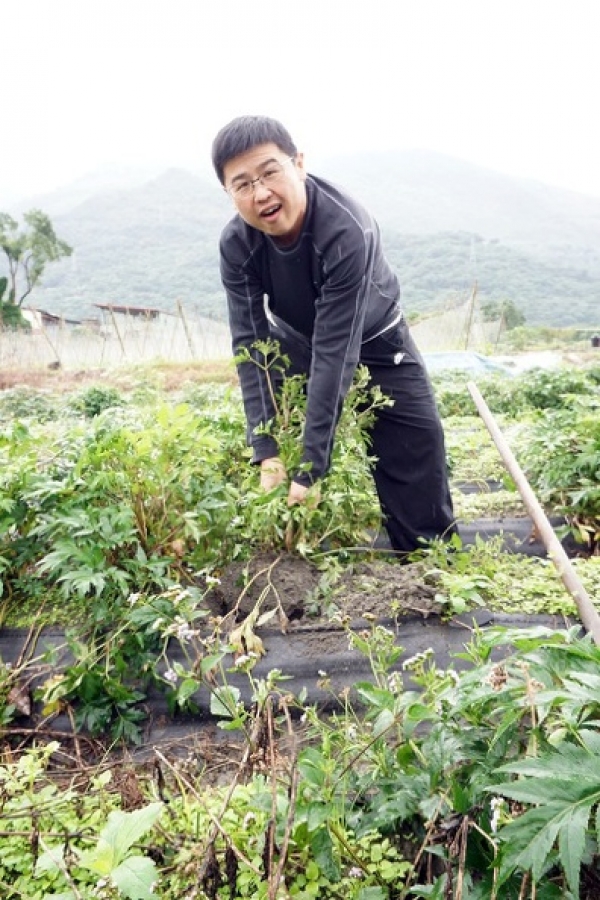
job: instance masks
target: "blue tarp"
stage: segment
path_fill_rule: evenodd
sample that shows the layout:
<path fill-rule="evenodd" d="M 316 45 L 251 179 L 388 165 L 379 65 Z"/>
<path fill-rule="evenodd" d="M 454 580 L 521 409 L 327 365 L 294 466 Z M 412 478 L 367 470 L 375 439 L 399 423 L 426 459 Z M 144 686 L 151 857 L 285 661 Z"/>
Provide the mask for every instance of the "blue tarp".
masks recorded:
<path fill-rule="evenodd" d="M 478 353 L 470 351 L 442 351 L 422 353 L 427 368 L 430 373 L 434 373 L 446 370 L 454 370 L 485 374 L 496 374 L 508 376 L 514 375 L 510 369 L 502 364 L 490 358 Z"/>

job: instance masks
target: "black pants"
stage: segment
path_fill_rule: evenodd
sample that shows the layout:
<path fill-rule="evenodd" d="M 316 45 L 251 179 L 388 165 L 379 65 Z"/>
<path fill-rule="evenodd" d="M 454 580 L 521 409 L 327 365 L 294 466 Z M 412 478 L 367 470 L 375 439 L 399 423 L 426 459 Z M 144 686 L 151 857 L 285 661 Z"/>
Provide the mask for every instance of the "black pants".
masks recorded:
<path fill-rule="evenodd" d="M 444 435 L 431 384 L 424 363 L 405 322 L 401 322 L 383 335 L 362 345 L 360 363 L 368 367 L 373 385 L 379 385 L 383 393 L 395 401 L 393 405 L 379 410 L 371 430 L 371 453 L 376 459 L 373 469 L 373 475 L 386 529 L 393 549 L 400 552 L 409 552 L 424 546 L 421 539 L 447 538 L 457 531 L 448 480 Z M 310 367 L 310 344 L 306 339 L 276 325 L 272 336 L 279 341 L 283 352 L 290 357 L 292 371 L 307 373 Z"/>

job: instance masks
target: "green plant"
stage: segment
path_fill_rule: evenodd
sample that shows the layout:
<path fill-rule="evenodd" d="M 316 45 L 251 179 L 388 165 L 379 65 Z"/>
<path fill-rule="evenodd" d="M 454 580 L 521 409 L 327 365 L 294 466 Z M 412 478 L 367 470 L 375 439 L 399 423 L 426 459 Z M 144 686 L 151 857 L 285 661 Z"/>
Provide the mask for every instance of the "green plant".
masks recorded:
<path fill-rule="evenodd" d="M 458 613 L 483 605 L 494 612 L 525 616 L 545 614 L 579 618 L 574 598 L 565 589 L 550 559 L 505 551 L 503 534 L 485 539 L 477 534 L 473 543 L 464 547 L 460 536 L 453 536 L 451 543 L 433 542 L 416 556 L 423 563 L 425 580 L 437 589 L 439 600 L 445 604 L 448 611 Z M 585 588 L 593 597 L 597 588 L 600 557 L 573 559 L 572 564 Z"/>
<path fill-rule="evenodd" d="M 556 370 L 533 369 L 515 376 L 502 377 L 486 375 L 477 379 L 477 385 L 492 413 L 506 416 L 513 419 L 535 410 L 569 409 L 575 397 L 593 397 L 597 390 L 598 378 L 598 367 L 591 366 L 587 368 L 563 368 Z M 473 415 L 476 410 L 466 383 L 474 378 L 468 373 L 452 372 L 441 375 L 434 373 L 432 379 L 440 412 L 443 417 Z"/>
<path fill-rule="evenodd" d="M 107 770 L 91 775 L 83 792 L 73 783 L 65 787 L 52 778 L 53 759 L 61 752 L 60 743 L 53 741 L 44 746 L 26 750 L 17 760 L 0 763 L 0 794 L 2 801 L 0 872 L 0 894 L 8 900 L 81 900 L 93 897 L 116 897 L 131 900 L 151 900 L 156 897 L 151 888 L 158 878 L 157 866 L 140 848 L 140 841 L 156 822 L 163 808 L 163 803 L 150 803 L 135 811 L 125 812 L 117 809 L 118 793 L 110 793 L 111 771 Z"/>
<path fill-rule="evenodd" d="M 165 689 L 171 697 L 171 709 L 187 707 L 192 694 L 208 681 L 207 675 L 225 653 L 217 645 L 209 654 L 197 626 L 208 613 L 201 605 L 202 597 L 194 587 L 184 591 L 177 586 L 155 595 L 131 594 L 124 606 L 111 609 L 111 628 L 107 629 L 101 615 L 88 634 L 83 634 L 80 629 L 67 632 L 67 645 L 71 660 L 37 689 L 37 696 L 43 702 L 45 715 L 53 715 L 68 705 L 73 708 L 75 726 L 94 735 L 110 736 L 111 740 L 140 743 L 143 723 L 147 717 L 142 706 L 151 685 Z M 167 648 L 172 640 L 185 648 L 190 671 L 178 686 L 177 676 L 168 661 Z M 192 638 L 194 647 L 187 649 Z M 104 607 L 104 617 L 109 613 Z"/>
<path fill-rule="evenodd" d="M 77 869 L 89 873 L 96 879 L 95 895 L 112 886 L 116 889 L 116 896 L 132 900 L 154 900 L 157 896 L 153 889 L 159 876 L 155 862 L 147 856 L 132 850 L 141 837 L 152 828 L 163 810 L 163 803 L 155 802 L 131 812 L 113 811 L 109 814 L 107 822 L 101 829 L 95 847 L 81 851 L 71 851 L 68 859 L 63 845 L 47 846 L 35 865 L 35 877 L 48 873 L 56 873 L 58 877 L 56 887 L 60 889 L 61 880 L 66 890 L 46 895 L 46 900 L 78 900 L 82 896 L 77 888 Z"/>
<path fill-rule="evenodd" d="M 75 412 L 83 415 L 87 418 L 94 418 L 106 410 L 125 405 L 125 402 L 122 393 L 115 388 L 97 385 L 86 389 L 79 394 L 70 399 L 70 406 Z"/>
<path fill-rule="evenodd" d="M 242 513 L 233 522 L 237 526 L 235 556 L 245 547 L 262 546 L 278 548 L 285 546 L 303 555 L 309 555 L 324 547 L 339 547 L 363 545 L 366 539 L 366 529 L 380 524 L 380 514 L 371 478 L 366 431 L 378 408 L 389 404 L 389 400 L 369 386 L 367 369 L 359 367 L 353 384 L 347 396 L 337 430 L 330 470 L 319 487 L 318 501 L 288 508 L 286 485 L 265 494 L 259 493 L 255 471 L 246 468 L 241 494 L 245 498 Z M 265 425 L 265 431 L 275 434 L 278 444 L 278 451 L 290 478 L 302 469 L 302 433 L 306 414 L 305 376 L 280 377 L 286 366 L 286 359 L 280 355 L 278 345 L 272 342 L 256 342 L 259 363 L 246 351 L 237 359 L 262 366 L 266 372 L 276 412 L 274 420 Z"/>
<path fill-rule="evenodd" d="M 553 411 L 527 429 L 525 439 L 520 441 L 520 460 L 525 471 L 542 503 L 564 514 L 576 538 L 593 550 L 600 539 L 600 404 L 597 397 L 574 400 L 570 409 Z"/>
<path fill-rule="evenodd" d="M 106 785 L 106 777 L 92 779 L 88 796 L 82 799 L 71 785 L 64 790 L 46 774 L 51 765 L 51 760 L 60 748 L 59 742 L 53 741 L 44 746 L 28 749 L 15 761 L 3 761 L 0 765 L 0 795 L 2 799 L 2 852 L 0 856 L 0 891 L 7 900 L 20 900 L 24 896 L 36 900 L 41 900 L 57 886 L 57 873 L 41 872 L 34 878 L 33 871 L 45 843 L 62 838 L 65 849 L 77 841 L 85 840 L 100 823 L 111 800 L 98 795 L 100 784 Z"/>
<path fill-rule="evenodd" d="M 461 895 L 469 900 L 512 900 L 530 890 L 543 899 L 578 898 L 578 884 L 594 885 L 599 877 L 596 811 L 599 803 L 600 649 L 571 631 L 491 629 L 475 633 L 452 667 L 441 671 L 431 651 L 406 659 L 393 631 L 376 624 L 362 632 L 348 631 L 348 641 L 368 659 L 372 676 L 339 694 L 328 716 L 289 694 L 279 672 L 258 680 L 244 661 L 230 669 L 248 674 L 252 699 L 246 709 L 225 671 L 231 648 L 205 641 L 190 598 L 172 593 L 169 597 L 136 599 L 132 606 L 140 624 L 162 611 L 160 662 L 168 665 L 169 641 L 178 640 L 190 651 L 177 676 L 181 686 L 188 677 L 197 689 L 201 670 L 214 697 L 213 711 L 228 726 L 244 733 L 244 749 L 229 786 L 211 788 L 184 765 L 170 762 L 159 752 L 160 778 L 157 783 L 168 827 L 152 827 L 160 805 L 146 803 L 133 816 L 115 812 L 115 797 L 105 797 L 102 808 L 90 815 L 93 793 L 62 792 L 45 774 L 56 745 L 23 756 L 17 765 L 0 767 L 6 852 L 0 860 L 0 881 L 33 898 L 85 894 L 101 878 L 113 877 L 112 895 L 146 899 L 154 894 L 161 900 L 179 900 L 193 889 L 198 900 L 286 896 L 307 900 L 314 897 L 357 900 Z M 27 865 L 43 885 L 28 890 Z M 29 838 L 32 820 L 38 836 L 36 857 Z M 295 726 L 294 707 L 303 714 L 304 722 Z M 285 738 L 286 753 L 282 756 L 277 744 Z M 108 772 L 94 786 L 107 785 Z"/>
<path fill-rule="evenodd" d="M 19 231 L 18 222 L 8 213 L 0 212 L 0 245 L 6 260 L 9 281 L 7 301 L 7 306 L 13 305 L 20 308 L 26 298 L 40 281 L 48 263 L 70 256 L 74 250 L 64 241 L 58 238 L 48 215 L 37 209 L 32 209 L 23 214 L 24 227 Z"/>
<path fill-rule="evenodd" d="M 64 598 L 97 596 L 110 603 L 126 597 L 131 590 L 169 584 L 180 570 L 184 555 L 192 565 L 220 557 L 224 537 L 233 514 L 235 496 L 222 471 L 226 464 L 218 439 L 187 407 L 161 407 L 146 413 L 110 410 L 96 416 L 91 424 L 57 432 L 52 446 L 35 432 L 16 425 L 13 429 L 13 439 L 4 450 L 5 467 L 2 476 L 5 489 L 0 524 L 0 553 L 8 580 L 20 581 L 23 589 L 25 574 L 33 590 L 36 581 L 59 586 Z"/>
<path fill-rule="evenodd" d="M 3 391 L 0 400 L 0 411 L 4 420 L 21 419 L 33 423 L 51 422 L 58 417 L 60 404 L 56 397 L 45 391 L 35 391 L 21 386 Z"/>
<path fill-rule="evenodd" d="M 591 865 L 600 852 L 600 733 L 585 727 L 578 734 L 579 745 L 563 743 L 539 756 L 509 763 L 499 768 L 497 772 L 520 776 L 518 780 L 496 784 L 490 790 L 512 800 L 513 804 L 502 813 L 503 823 L 498 833 L 500 848 L 499 885 L 517 869 L 530 871 L 534 881 L 539 882 L 550 870 L 559 866 L 564 872 L 567 885 L 574 897 L 580 897 L 581 868 L 584 863 Z M 590 676 L 584 680 L 582 687 L 593 687 L 594 693 L 600 686 L 600 677 Z M 516 803 L 527 806 L 524 812 L 514 811 Z"/>

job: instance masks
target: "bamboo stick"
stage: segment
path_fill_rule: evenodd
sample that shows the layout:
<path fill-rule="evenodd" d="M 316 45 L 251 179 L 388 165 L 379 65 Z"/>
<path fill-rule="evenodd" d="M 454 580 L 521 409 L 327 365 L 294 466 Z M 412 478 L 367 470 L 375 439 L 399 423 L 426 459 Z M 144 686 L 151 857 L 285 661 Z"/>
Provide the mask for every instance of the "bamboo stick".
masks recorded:
<path fill-rule="evenodd" d="M 544 511 L 536 497 L 514 455 L 508 446 L 485 401 L 474 382 L 469 382 L 467 387 L 483 420 L 487 427 L 506 466 L 517 487 L 525 505 L 548 551 L 548 555 L 554 564 L 566 588 L 572 596 L 577 607 L 581 621 L 586 629 L 592 636 L 595 644 L 600 646 L 600 616 L 574 569 L 562 545 L 558 539 Z"/>

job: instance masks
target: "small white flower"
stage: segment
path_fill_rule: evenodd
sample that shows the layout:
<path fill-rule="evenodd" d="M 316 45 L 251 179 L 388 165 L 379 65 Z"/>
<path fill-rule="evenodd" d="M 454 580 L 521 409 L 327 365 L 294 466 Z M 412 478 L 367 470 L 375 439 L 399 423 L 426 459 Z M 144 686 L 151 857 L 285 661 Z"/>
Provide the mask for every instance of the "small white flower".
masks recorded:
<path fill-rule="evenodd" d="M 401 674 L 398 672 L 392 672 L 388 677 L 388 684 L 389 690 L 395 693 L 401 693 L 403 688 L 403 682 Z"/>
<path fill-rule="evenodd" d="M 348 872 L 348 876 L 352 878 L 362 878 L 364 874 L 363 870 L 357 866 L 352 866 Z"/>
<path fill-rule="evenodd" d="M 190 624 L 184 622 L 178 625 L 177 630 L 177 638 L 181 641 L 191 640 L 195 635 L 195 631 L 188 625 Z"/>
<path fill-rule="evenodd" d="M 258 659 L 258 655 L 254 651 L 250 651 L 246 654 L 243 654 L 237 657 L 234 662 L 234 666 L 237 668 L 241 668 L 249 663 L 253 662 L 254 660 Z"/>
<path fill-rule="evenodd" d="M 402 667 L 405 670 L 412 667 L 417 665 L 418 663 L 425 662 L 428 658 L 433 656 L 433 652 L 434 652 L 432 648 L 427 648 L 424 652 L 418 653 L 411 657 L 407 659 L 403 662 Z"/>
<path fill-rule="evenodd" d="M 249 654 L 242 654 L 235 659 L 234 663 L 235 667 L 239 668 L 245 665 L 251 661 Z"/>
<path fill-rule="evenodd" d="M 178 677 L 174 670 L 169 668 L 165 671 L 164 675 L 164 679 L 168 682 L 174 685 L 178 681 Z"/>
<path fill-rule="evenodd" d="M 136 604 L 142 594 L 139 592 L 134 592 L 129 595 L 127 603 L 132 607 Z"/>
<path fill-rule="evenodd" d="M 318 675 L 322 678 L 326 678 L 327 676 L 327 672 L 323 670 L 318 670 Z"/>

